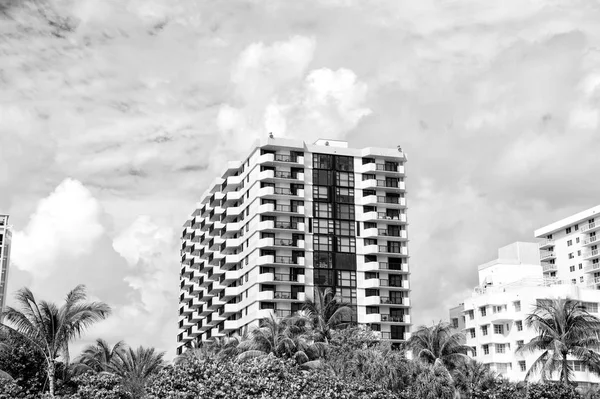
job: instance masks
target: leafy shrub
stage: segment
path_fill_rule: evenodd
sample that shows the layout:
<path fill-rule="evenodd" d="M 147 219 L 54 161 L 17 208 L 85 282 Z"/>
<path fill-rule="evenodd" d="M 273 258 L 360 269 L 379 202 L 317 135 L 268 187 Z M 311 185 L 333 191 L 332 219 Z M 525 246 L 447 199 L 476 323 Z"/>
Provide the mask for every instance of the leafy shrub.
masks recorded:
<path fill-rule="evenodd" d="M 580 399 L 581 397 L 580 393 L 576 391 L 575 387 L 571 385 L 564 385 L 560 383 L 535 383 L 529 384 L 528 388 L 527 399 Z"/>
<path fill-rule="evenodd" d="M 166 367 L 148 386 L 149 398 L 156 399 L 195 399 L 200 397 L 204 399 L 240 399 L 253 398 L 302 399 L 315 398 L 348 399 L 352 398 L 369 399 L 383 399 L 396 397 L 388 391 L 379 389 L 370 384 L 344 380 L 323 370 L 300 371 L 293 361 L 268 356 L 241 363 L 230 360 L 217 361 L 210 359 L 180 367 Z"/>

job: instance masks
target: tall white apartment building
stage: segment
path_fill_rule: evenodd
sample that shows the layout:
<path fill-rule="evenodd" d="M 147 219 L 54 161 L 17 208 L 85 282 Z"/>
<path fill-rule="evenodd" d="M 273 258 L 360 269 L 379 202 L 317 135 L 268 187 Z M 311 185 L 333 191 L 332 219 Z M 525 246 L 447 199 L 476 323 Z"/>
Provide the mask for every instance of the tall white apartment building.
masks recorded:
<path fill-rule="evenodd" d="M 8 224 L 9 215 L 0 214 L 0 310 L 5 308 L 4 307 L 7 295 L 7 290 L 9 270 L 10 254 L 12 234 Z"/>
<path fill-rule="evenodd" d="M 270 316 L 284 317 L 300 310 L 306 298 L 313 298 L 317 289 L 332 288 L 338 300 L 352 304 L 354 321 L 369 325 L 384 338 L 397 342 L 407 339 L 410 329 L 408 242 L 404 173 L 405 155 L 400 149 L 365 148 L 352 150 L 344 141 L 320 140 L 311 145 L 302 141 L 270 138 L 256 143 L 244 161 L 230 162 L 224 173 L 212 182 L 185 224 L 182 234 L 178 353 L 182 352 L 187 343 L 236 334 Z"/>
<path fill-rule="evenodd" d="M 534 234 L 536 238 L 540 239 L 540 257 L 545 277 L 552 278 L 565 282 L 595 289 L 600 289 L 600 252 L 598 248 L 600 244 L 600 205 L 563 219 L 536 230 Z"/>

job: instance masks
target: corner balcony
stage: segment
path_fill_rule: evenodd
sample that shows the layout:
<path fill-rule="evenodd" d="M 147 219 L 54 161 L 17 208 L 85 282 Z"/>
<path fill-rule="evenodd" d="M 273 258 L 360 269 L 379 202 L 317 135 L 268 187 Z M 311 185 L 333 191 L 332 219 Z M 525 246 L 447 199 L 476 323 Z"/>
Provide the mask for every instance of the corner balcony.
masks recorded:
<path fill-rule="evenodd" d="M 224 308 L 223 313 L 226 314 L 232 314 L 236 313 L 241 310 L 238 303 L 228 303 L 224 305 Z"/>
<path fill-rule="evenodd" d="M 224 330 L 237 330 L 239 327 L 240 329 L 239 320 L 225 320 L 224 323 Z"/>
<path fill-rule="evenodd" d="M 386 222 L 403 223 L 407 223 L 407 219 L 406 214 L 389 214 L 385 212 L 378 212 L 377 215 L 377 219 L 380 220 L 385 220 Z"/>
<path fill-rule="evenodd" d="M 232 223 L 227 223 L 225 227 L 225 232 L 224 230 L 223 238 L 226 238 L 234 236 L 234 235 L 239 233 L 243 226 L 241 222 L 236 222 Z"/>
<path fill-rule="evenodd" d="M 555 255 L 554 251 L 547 251 L 544 250 L 540 251 L 540 261 L 544 262 L 549 260 L 556 259 L 556 255 Z"/>
<path fill-rule="evenodd" d="M 543 273 L 545 273 L 554 272 L 558 270 L 558 266 L 557 264 L 553 264 L 546 262 L 542 262 L 542 267 Z"/>
<path fill-rule="evenodd" d="M 595 222 L 587 223 L 586 223 L 581 226 L 580 227 L 580 231 L 583 233 L 591 233 L 591 232 L 600 230 L 600 222 L 596 221 Z"/>
<path fill-rule="evenodd" d="M 276 283 L 305 284 L 305 275 L 300 275 L 294 276 L 289 273 L 261 273 L 258 277 L 258 283 Z"/>
<path fill-rule="evenodd" d="M 379 288 L 380 286 L 380 280 L 376 278 L 370 278 L 372 279 L 367 279 L 357 285 L 358 288 L 367 289 L 372 289 Z"/>
<path fill-rule="evenodd" d="M 379 296 L 375 295 L 373 296 L 369 296 L 365 297 L 361 304 L 365 306 L 378 306 L 381 302 L 381 300 Z"/>
<path fill-rule="evenodd" d="M 587 273 L 593 273 L 600 272 L 600 263 L 595 263 L 597 264 L 590 264 L 585 267 L 584 268 L 584 272 Z"/>
<path fill-rule="evenodd" d="M 600 257 L 600 250 L 596 249 L 594 250 L 588 251 L 583 253 L 582 255 L 583 259 L 589 261 Z"/>
<path fill-rule="evenodd" d="M 243 210 L 241 206 L 236 206 L 238 207 L 231 207 L 225 208 L 225 211 L 222 216 L 221 221 L 221 222 L 226 223 L 226 224 L 231 222 L 241 215 L 243 211 Z"/>
<path fill-rule="evenodd" d="M 275 232 L 279 231 L 284 230 L 295 232 L 300 231 L 304 231 L 305 227 L 304 223 L 300 223 L 283 221 L 274 221 L 271 220 L 259 222 L 257 230 L 260 231 Z"/>
<path fill-rule="evenodd" d="M 299 265 L 304 266 L 305 262 L 305 257 L 299 257 L 295 258 L 291 256 L 282 256 L 264 255 L 258 257 L 257 261 L 257 265 L 261 266 L 264 265 Z"/>
<path fill-rule="evenodd" d="M 393 176 L 399 173 L 404 174 L 404 166 L 397 165 L 390 165 L 382 163 L 374 163 L 370 163 L 364 164 L 359 167 L 358 170 L 359 173 L 366 173 L 370 174 L 375 173 L 379 173 Z"/>
<path fill-rule="evenodd" d="M 545 239 L 539 243 L 539 248 L 540 250 L 544 249 L 548 249 L 554 246 L 555 245 L 555 241 L 552 239 Z"/>
<path fill-rule="evenodd" d="M 600 277 L 593 277 L 589 279 L 588 278 L 587 284 L 588 282 L 588 288 L 595 289 L 597 289 L 600 284 Z"/>
<path fill-rule="evenodd" d="M 267 153 L 260 156 L 257 163 L 260 165 L 290 165 L 294 167 L 304 166 L 304 156 L 295 156 L 284 154 L 277 154 Z"/>
<path fill-rule="evenodd" d="M 588 246 L 600 243 L 600 235 L 597 235 L 593 236 L 587 237 L 583 240 L 582 245 L 583 246 Z M 599 224 L 600 226 L 600 223 L 598 223 Z"/>
<path fill-rule="evenodd" d="M 381 321 L 381 315 L 378 313 L 370 313 L 372 314 L 359 315 L 359 323 L 364 323 L 368 324 L 375 323 L 380 323 Z"/>
<path fill-rule="evenodd" d="M 359 271 L 388 271 L 405 273 L 409 273 L 408 266 L 409 265 L 405 263 L 401 264 L 391 264 L 387 262 L 365 262 L 364 264 L 360 264 L 357 266 Z"/>
<path fill-rule="evenodd" d="M 233 287 L 229 286 L 225 288 L 224 293 L 224 297 L 231 297 L 239 295 L 241 291 L 243 291 L 240 286 L 235 286 Z"/>
<path fill-rule="evenodd" d="M 223 193 L 227 193 L 235 190 L 238 189 L 243 180 L 242 176 L 238 175 L 239 176 L 231 176 L 227 177 L 223 187 L 222 190 Z"/>

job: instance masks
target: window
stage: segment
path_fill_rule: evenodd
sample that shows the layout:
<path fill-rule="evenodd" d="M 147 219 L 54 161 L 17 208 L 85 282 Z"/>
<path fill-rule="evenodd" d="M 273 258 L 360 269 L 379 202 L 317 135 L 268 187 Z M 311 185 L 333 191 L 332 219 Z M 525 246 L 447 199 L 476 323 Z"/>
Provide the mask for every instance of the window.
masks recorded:
<path fill-rule="evenodd" d="M 520 361 L 518 361 L 519 369 L 521 372 L 525 372 L 527 368 L 526 367 L 526 361 L 522 360 Z"/>
<path fill-rule="evenodd" d="M 353 171 L 354 159 L 353 157 L 343 156 L 336 156 L 335 158 L 335 162 L 336 170 L 347 171 Z"/>
<path fill-rule="evenodd" d="M 566 230 L 566 234 L 570 234 L 572 230 L 571 227 L 568 227 Z"/>
<path fill-rule="evenodd" d="M 453 328 L 457 329 L 459 325 L 459 321 L 458 318 L 452 318 L 452 324 Z"/>
<path fill-rule="evenodd" d="M 574 225 L 574 227 L 573 225 L 574 231 L 578 231 L 579 230 L 579 226 L 578 225 Z"/>
<path fill-rule="evenodd" d="M 345 172 L 336 172 L 336 186 L 343 187 L 354 187 L 354 175 L 353 173 Z"/>
<path fill-rule="evenodd" d="M 569 253 L 568 256 L 569 259 L 573 259 L 574 258 L 574 254 L 573 253 Z"/>
<path fill-rule="evenodd" d="M 371 279 L 375 279 L 379 278 L 379 273 L 375 272 L 365 272 L 365 280 Z"/>
<path fill-rule="evenodd" d="M 571 282 L 574 286 L 576 283 L 576 279 L 571 279 Z"/>
<path fill-rule="evenodd" d="M 315 269 L 314 272 L 314 280 L 316 285 L 325 286 L 333 286 L 334 284 L 334 277 L 333 270 L 327 269 Z"/>
<path fill-rule="evenodd" d="M 516 312 L 520 312 L 521 310 L 521 302 L 519 301 L 515 301 L 514 303 L 514 307 Z"/>
<path fill-rule="evenodd" d="M 356 272 L 352 271 L 339 271 L 337 272 L 338 276 L 338 285 L 341 286 L 356 287 Z"/>
<path fill-rule="evenodd" d="M 313 226 L 314 235 L 315 234 L 334 234 L 334 224 L 333 220 L 323 219 L 314 219 Z"/>
<path fill-rule="evenodd" d="M 315 234 L 313 237 L 313 242 L 314 250 L 317 251 L 322 251 L 329 252 L 333 250 L 332 242 L 332 238 L 331 236 L 321 235 Z"/>
<path fill-rule="evenodd" d="M 376 180 L 376 175 L 374 174 L 364 174 L 363 173 L 362 178 L 363 181 L 368 180 Z"/>
<path fill-rule="evenodd" d="M 586 302 L 582 303 L 582 306 L 587 312 L 592 313 L 598 313 L 598 303 L 590 302 Z"/>
<path fill-rule="evenodd" d="M 331 204 L 329 203 L 315 202 L 314 205 L 314 214 L 315 218 L 332 218 L 332 211 Z"/>
<path fill-rule="evenodd" d="M 338 204 L 336 208 L 336 217 L 339 219 L 347 219 L 354 220 L 355 216 L 355 209 L 354 205 L 344 204 Z"/>
<path fill-rule="evenodd" d="M 500 324 L 494 324 L 494 334 L 503 334 L 504 332 L 504 326 Z"/>
<path fill-rule="evenodd" d="M 572 244 L 572 240 L 568 240 L 567 242 L 567 246 L 572 246 L 573 242 Z"/>
<path fill-rule="evenodd" d="M 572 266 L 570 266 L 569 270 L 571 271 L 569 272 L 574 272 L 575 271 L 575 267 L 573 264 Z"/>
<path fill-rule="evenodd" d="M 364 246 L 375 245 L 377 245 L 377 240 L 375 239 L 364 239 Z"/>
<path fill-rule="evenodd" d="M 522 331 L 523 329 L 523 324 L 521 320 L 519 320 L 515 322 L 517 329 L 517 331 Z"/>
<path fill-rule="evenodd" d="M 484 325 L 482 326 L 481 327 L 482 335 L 485 336 L 489 335 L 488 334 L 488 325 Z"/>
<path fill-rule="evenodd" d="M 336 201 L 339 203 L 343 203 L 354 204 L 354 189 L 350 188 L 341 188 L 337 187 L 336 190 Z"/>
<path fill-rule="evenodd" d="M 467 313 L 469 317 L 470 320 L 473 320 L 474 318 L 474 312 L 473 310 L 469 310 L 468 312 L 467 310 Z"/>
<path fill-rule="evenodd" d="M 379 295 L 379 290 L 375 289 L 365 289 L 365 295 L 366 297 L 377 296 Z"/>
<path fill-rule="evenodd" d="M 517 348 L 517 349 L 521 349 L 519 348 L 523 347 L 524 343 L 524 340 L 519 340 L 516 342 Z"/>
<path fill-rule="evenodd" d="M 471 349 L 473 358 L 474 357 L 477 357 L 477 352 L 476 347 L 472 347 Z"/>
<path fill-rule="evenodd" d="M 487 311 L 485 305 L 484 307 L 480 307 L 480 312 L 482 317 L 485 317 L 487 315 Z"/>
<path fill-rule="evenodd" d="M 505 344 L 496 344 L 495 347 L 495 352 L 501 354 L 505 353 Z"/>
<path fill-rule="evenodd" d="M 488 355 L 489 353 L 489 345 L 486 344 L 482 346 L 484 355 Z"/>
<path fill-rule="evenodd" d="M 313 169 L 313 184 L 317 185 L 326 186 L 331 186 L 333 182 L 332 177 L 332 171 L 326 170 Z"/>
<path fill-rule="evenodd" d="M 473 328 L 469 330 L 470 336 L 471 338 L 475 338 L 476 336 L 476 332 L 474 328 Z"/>
<path fill-rule="evenodd" d="M 581 250 L 578 250 L 577 252 L 577 256 L 581 256 Z"/>
<path fill-rule="evenodd" d="M 356 252 L 356 248 L 355 237 L 336 237 L 337 243 L 337 250 L 338 252 L 347 253 L 354 253 Z"/>
<path fill-rule="evenodd" d="M 579 243 L 580 242 L 580 238 L 578 237 L 576 237 L 576 243 Z"/>
<path fill-rule="evenodd" d="M 331 155 L 321 154 L 313 154 L 313 168 L 320 169 L 332 169 L 332 157 Z"/>
<path fill-rule="evenodd" d="M 369 222 L 364 222 L 364 229 L 378 228 L 377 227 L 377 223 Z"/>
<path fill-rule="evenodd" d="M 582 263 L 579 263 L 578 265 L 578 269 L 581 270 L 582 270 Z"/>
<path fill-rule="evenodd" d="M 327 269 L 331 269 L 333 266 L 332 254 L 327 252 L 316 252 L 315 250 L 314 254 L 313 263 L 315 268 Z"/>
<path fill-rule="evenodd" d="M 373 306 L 367 306 L 366 309 L 366 314 L 379 314 L 379 307 Z"/>
<path fill-rule="evenodd" d="M 313 199 L 318 200 L 328 200 L 329 198 L 329 188 L 326 186 L 320 186 L 316 185 L 314 186 L 313 187 Z"/>
<path fill-rule="evenodd" d="M 582 276 L 580 276 L 580 283 L 583 283 L 584 281 L 584 277 Z"/>

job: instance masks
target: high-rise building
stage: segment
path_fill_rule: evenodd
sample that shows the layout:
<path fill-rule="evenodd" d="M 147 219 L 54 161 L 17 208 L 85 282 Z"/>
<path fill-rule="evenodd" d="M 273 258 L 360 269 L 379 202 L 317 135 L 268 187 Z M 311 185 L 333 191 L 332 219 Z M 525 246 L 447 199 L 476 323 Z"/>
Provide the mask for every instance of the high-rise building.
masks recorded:
<path fill-rule="evenodd" d="M 0 271 L 0 309 L 3 309 L 6 301 L 10 259 L 11 239 L 12 234 L 8 224 L 9 216 L 0 214 Z"/>
<path fill-rule="evenodd" d="M 534 361 L 540 356 L 541 352 L 521 353 L 516 350 L 537 335 L 535 328 L 527 326 L 526 319 L 538 303 L 546 299 L 569 298 L 580 301 L 587 311 L 599 317 L 600 291 L 596 290 L 600 283 L 600 276 L 596 274 L 600 269 L 596 237 L 596 233 L 600 228 L 600 206 L 558 221 L 535 231 L 535 237 L 542 240 L 538 243 L 514 243 L 499 250 L 498 259 L 479 266 L 479 284 L 470 298 L 465 299 L 462 311 L 463 315 L 459 325 L 464 324 L 463 331 L 467 345 L 472 348 L 472 356 L 477 360 L 489 365 L 491 369 L 512 380 L 522 381 Z M 585 364 L 575 358 L 568 358 L 574 374 L 572 379 L 582 385 L 600 382 L 600 378 L 589 371 Z M 455 320 L 460 306 L 450 310 L 450 318 Z"/>
<path fill-rule="evenodd" d="M 230 162 L 224 173 L 212 182 L 184 226 L 182 234 L 178 353 L 190 342 L 242 333 L 245 328 L 259 325 L 260 321 L 271 316 L 285 317 L 301 309 L 304 301 L 315 296 L 315 290 L 333 289 L 338 300 L 352 304 L 354 321 L 369 325 L 384 338 L 396 343 L 407 339 L 410 329 L 410 315 L 407 223 L 404 174 L 405 155 L 400 148 L 388 149 L 375 148 L 351 149 L 345 141 L 319 140 L 312 145 L 303 141 L 271 138 L 256 143 L 244 161 Z"/>
<path fill-rule="evenodd" d="M 600 289 L 600 252 L 598 248 L 600 244 L 600 205 L 563 219 L 536 230 L 534 234 L 536 238 L 541 239 L 540 246 L 540 255 L 544 276 L 565 282 L 595 289 Z"/>

